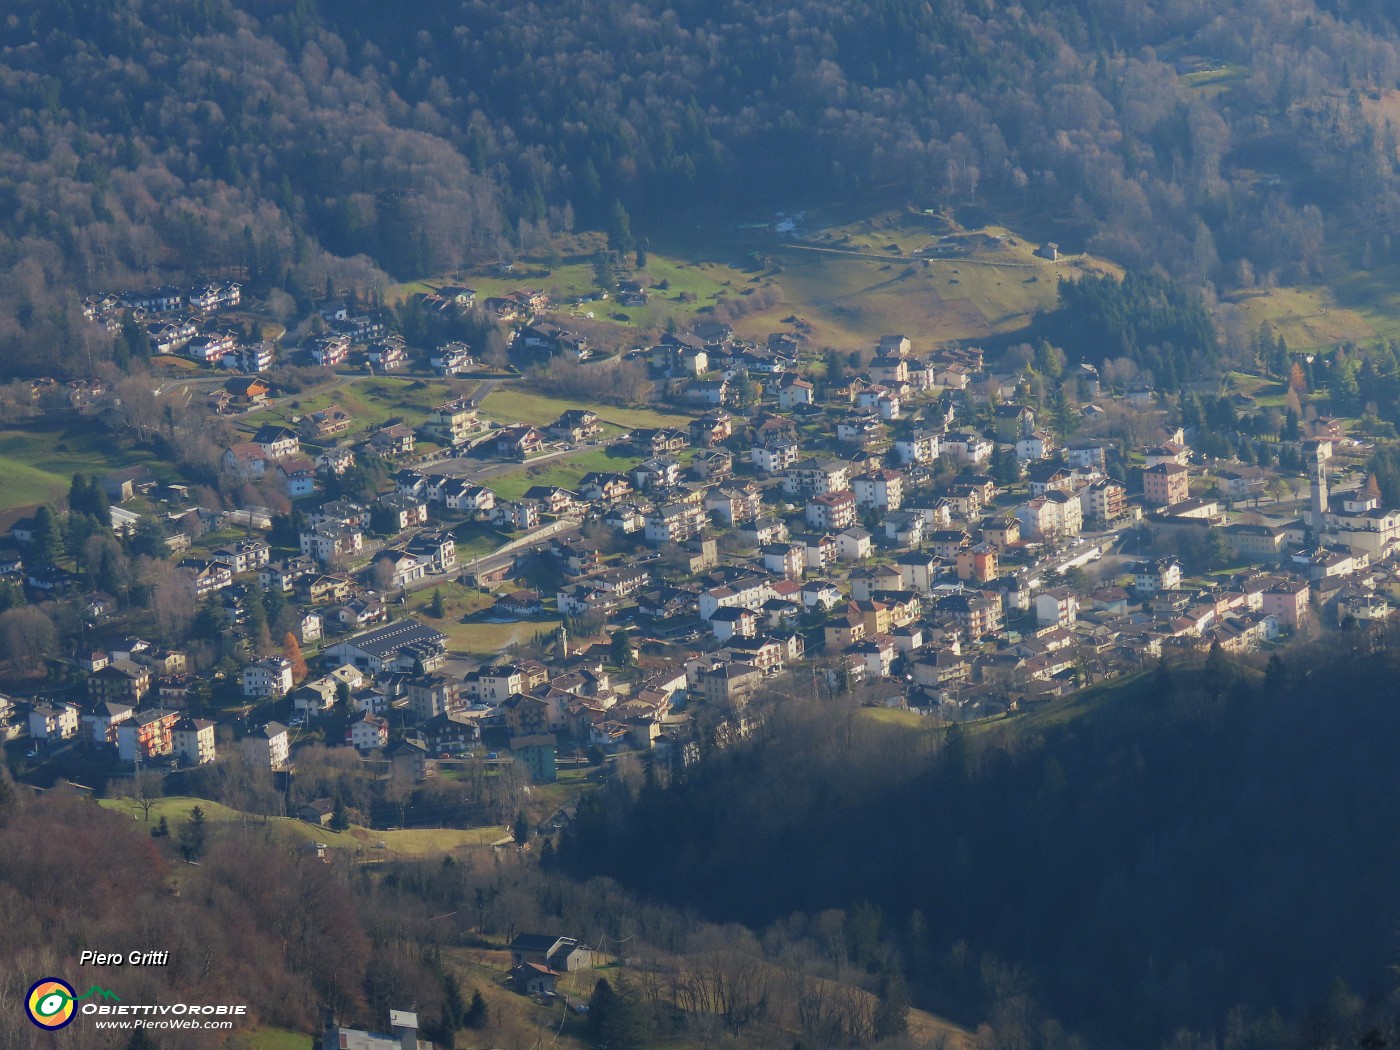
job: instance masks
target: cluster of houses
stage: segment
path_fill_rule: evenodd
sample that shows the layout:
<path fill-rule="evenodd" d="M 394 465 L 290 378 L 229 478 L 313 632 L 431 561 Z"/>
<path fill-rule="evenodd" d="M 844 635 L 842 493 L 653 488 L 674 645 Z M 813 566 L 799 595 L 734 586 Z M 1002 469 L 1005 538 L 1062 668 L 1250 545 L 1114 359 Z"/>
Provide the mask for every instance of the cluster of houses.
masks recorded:
<path fill-rule="evenodd" d="M 242 302 L 242 287 L 236 281 L 220 280 L 199 280 L 187 287 L 164 285 L 155 288 L 113 293 L 105 293 L 83 298 L 80 305 L 85 317 L 96 322 L 121 317 L 126 311 L 138 321 L 146 318 L 188 313 L 207 315 L 236 307 Z"/>
<path fill-rule="evenodd" d="M 253 583 L 298 602 L 300 642 L 321 648 L 315 677 L 299 683 L 282 657 L 249 661 L 238 682 L 248 700 L 287 700 L 288 723 L 264 724 L 238 742 L 277 769 L 291 761 L 295 725 L 354 710 L 343 744 L 406 763 L 419 778 L 433 775 L 435 757 L 458 752 L 494 730 L 536 781 L 553 780 L 558 746 L 695 752 L 694 703 L 739 713 L 777 677 L 795 675 L 820 693 L 861 687 L 877 700 L 967 717 L 1032 704 L 1129 671 L 1174 650 L 1248 651 L 1317 625 L 1383 621 L 1400 595 L 1400 516 L 1365 487 L 1331 496 L 1328 469 L 1341 437 L 1319 433 L 1298 442 L 1312 491 L 1306 512 L 1258 509 L 1265 479 L 1242 465 L 1207 467 L 1180 426 L 1152 431 L 1152 445 L 1126 450 L 1101 436 L 1061 442 L 1030 402 L 1020 378 L 992 373 L 975 347 L 917 353 L 904 335 L 883 336 L 861 375 L 806 379 L 800 339 L 783 333 L 759 345 L 738 340 L 725 324 L 665 336 L 647 353 L 653 374 L 695 410 L 675 427 L 637 428 L 616 441 L 618 469 L 581 472 L 574 487 L 540 483 L 507 500 L 482 481 L 421 464 L 394 472 L 391 489 L 363 502 L 316 498 L 318 482 L 349 469 L 359 451 L 401 460 L 419 437 L 445 449 L 481 447 L 508 461 L 598 440 L 604 424 L 590 408 L 569 409 L 548 426 L 486 424 L 470 400 L 445 401 L 415 423 L 393 422 L 353 448 L 337 444 L 355 421 L 335 404 L 283 425 L 267 424 L 224 453 L 223 469 L 243 479 L 277 476 L 306 516 L 294 555 L 279 557 L 257 536 L 180 562 L 199 598 L 227 595 L 232 622 Z M 453 527 L 485 521 L 522 534 L 553 523 L 473 583 L 498 589 L 494 613 L 505 619 L 554 614 L 581 635 L 620 630 L 666 654 L 623 672 L 602 644 L 571 646 L 564 628 L 539 659 L 499 657 L 465 672 L 445 670 L 445 637 L 418 619 L 391 619 L 385 596 L 459 573 Z M 26 727 L 37 740 L 85 739 L 114 746 L 123 760 L 207 762 L 214 754 L 213 730 L 181 717 L 185 669 L 132 646 L 88 659 L 89 710 L 36 701 Z M 527 290 L 485 305 L 524 323 L 516 335 L 532 353 L 586 355 L 586 345 L 537 317 L 547 301 Z M 317 342 L 327 352 L 361 342 L 377 369 L 392 370 L 401 341 L 331 304 L 322 317 L 341 326 Z M 1063 380 L 1077 385 L 1086 421 L 1102 396 L 1094 369 L 1083 365 Z M 1233 575 L 1206 576 L 1189 552 L 1224 551 Z M 543 559 L 558 584 L 543 592 L 517 582 Z M 470 288 L 436 292 L 452 310 L 475 303 Z M 466 346 L 436 351 L 446 372 L 465 360 Z M 252 379 L 239 397 L 265 396 Z"/>
<path fill-rule="evenodd" d="M 152 352 L 161 355 L 181 354 L 197 362 L 243 373 L 269 372 L 278 357 L 274 344 L 264 340 L 242 341 L 234 330 L 214 324 L 215 314 L 238 307 L 242 301 L 242 288 L 237 282 L 226 280 L 199 281 L 187 288 L 166 285 L 151 289 L 84 297 L 80 304 L 85 317 L 115 333 L 126 320 L 134 321 L 144 331 Z"/>

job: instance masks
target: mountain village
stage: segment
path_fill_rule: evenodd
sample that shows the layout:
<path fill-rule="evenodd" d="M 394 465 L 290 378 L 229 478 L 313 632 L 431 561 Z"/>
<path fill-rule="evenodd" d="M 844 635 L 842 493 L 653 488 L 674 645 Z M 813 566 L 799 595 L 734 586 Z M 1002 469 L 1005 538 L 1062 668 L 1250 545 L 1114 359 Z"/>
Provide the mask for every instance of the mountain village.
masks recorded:
<path fill-rule="evenodd" d="M 257 426 L 222 452 L 224 477 L 284 489 L 289 513 L 251 504 L 215 512 L 191 506 L 188 487 L 140 465 L 93 477 L 83 493 L 125 543 L 152 533 L 208 629 L 235 638 L 233 667 L 193 667 L 176 639 L 132 631 L 139 618 L 101 583 L 101 572 L 63 554 L 62 532 L 79 507 L 47 508 L 14 521 L 0 569 L 36 608 L 64 602 L 82 619 L 82 648 L 49 659 L 47 675 L 0 701 L 0 732 L 35 771 L 75 754 L 112 772 L 200 767 L 229 754 L 276 775 L 292 770 L 305 743 L 352 749 L 367 762 L 422 783 L 463 762 L 513 766 L 535 784 L 636 751 L 675 765 L 749 730 L 766 694 L 789 690 L 859 694 L 867 703 L 954 721 L 1003 716 L 1186 653 L 1258 651 L 1319 630 L 1365 628 L 1389 618 L 1400 591 L 1394 556 L 1400 517 L 1358 467 L 1366 449 L 1325 416 L 1304 420 L 1270 467 L 1195 452 L 1178 395 L 1141 382 L 1111 387 L 1090 364 L 1063 368 L 1051 400 L 1034 367 L 994 367 L 976 347 L 920 347 L 917 336 L 885 335 L 857 367 L 823 375 L 796 320 L 764 342 L 743 341 L 724 323 L 704 323 L 618 357 L 646 368 L 675 426 L 618 427 L 605 404 L 580 404 L 536 424 L 486 414 L 487 392 L 523 382 L 517 364 L 595 356 L 541 292 L 527 289 L 478 303 L 471 288 L 446 287 L 420 299 L 426 311 L 487 310 L 510 334 L 510 365 L 489 369 L 462 342 L 414 349 L 393 333 L 389 314 L 335 299 L 320 307 L 318 335 L 290 351 L 217 325 L 215 314 L 240 302 L 236 283 L 212 282 L 85 301 L 87 316 L 115 331 L 137 322 L 157 356 L 188 357 L 201 375 L 233 374 L 203 391 L 210 415 L 241 417 L 289 400 L 265 377 L 288 358 L 327 374 L 449 377 L 479 388 L 365 431 L 339 404 Z M 501 471 L 559 470 L 605 453 L 616 469 L 578 469 L 575 484 L 533 484 L 511 499 L 492 489 Z M 497 649 L 473 644 L 474 622 L 527 624 L 524 633 Z M 339 480 L 371 460 L 381 468 L 382 490 L 349 498 Z M 458 541 L 489 527 L 500 543 L 465 558 Z M 460 620 L 444 611 L 443 589 L 475 599 Z M 96 412 L 112 393 L 90 388 L 64 395 Z M 252 623 L 273 618 L 288 631 L 258 641 Z M 1103 421 L 1131 414 L 1135 445 Z"/>

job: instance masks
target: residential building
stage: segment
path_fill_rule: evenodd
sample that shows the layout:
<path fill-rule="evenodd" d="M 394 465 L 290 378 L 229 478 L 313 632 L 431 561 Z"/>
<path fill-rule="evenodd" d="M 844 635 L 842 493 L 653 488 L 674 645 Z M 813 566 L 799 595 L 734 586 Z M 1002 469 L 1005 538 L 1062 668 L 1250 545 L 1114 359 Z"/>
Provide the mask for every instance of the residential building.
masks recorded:
<path fill-rule="evenodd" d="M 949 616 L 974 640 L 999 631 L 1003 622 L 1002 605 L 999 598 L 978 592 L 966 592 L 941 598 L 936 606 L 939 612 Z"/>
<path fill-rule="evenodd" d="M 703 505 L 689 502 L 666 503 L 645 516 L 644 536 L 648 542 L 657 545 L 668 543 L 679 543 L 699 535 L 705 530 L 707 519 Z"/>
<path fill-rule="evenodd" d="M 960 431 L 946 434 L 942 441 L 942 454 L 951 458 L 955 461 L 976 465 L 989 461 L 994 448 L 994 443 L 982 435 L 969 431 Z"/>
<path fill-rule="evenodd" d="M 173 728 L 181 718 L 179 712 L 158 710 L 137 713 L 131 718 L 118 723 L 116 730 L 116 742 L 119 759 L 124 762 L 134 763 L 139 760 L 144 761 L 173 753 Z"/>
<path fill-rule="evenodd" d="M 390 458 L 411 455 L 416 447 L 416 434 L 412 428 L 403 423 L 397 423 L 379 429 L 369 439 L 369 446 L 380 455 Z"/>
<path fill-rule="evenodd" d="M 942 436 L 940 432 L 931 430 L 916 430 L 911 434 L 896 438 L 894 445 L 895 453 L 900 462 L 907 466 L 912 465 L 931 464 L 938 459 L 942 451 Z"/>
<path fill-rule="evenodd" d="M 87 694 L 95 702 L 112 702 L 137 706 L 151 688 L 151 674 L 149 668 L 135 663 L 128 659 L 116 659 L 87 678 Z"/>
<path fill-rule="evenodd" d="M 477 407 L 466 398 L 459 398 L 441 404 L 432 409 L 423 428 L 428 438 L 440 445 L 454 448 L 467 444 L 473 436 L 485 430 L 485 425 L 480 421 Z"/>
<path fill-rule="evenodd" d="M 251 439 L 251 443 L 256 445 L 267 459 L 277 459 L 298 454 L 300 450 L 300 441 L 295 431 L 281 425 L 265 424 L 258 429 Z"/>
<path fill-rule="evenodd" d="M 273 721 L 260 726 L 253 730 L 240 742 L 250 763 L 276 771 L 285 768 L 290 754 L 290 736 L 288 727 L 280 723 Z"/>
<path fill-rule="evenodd" d="M 796 440 L 782 439 L 774 439 L 765 443 L 752 446 L 749 453 L 750 462 L 763 474 L 776 474 L 787 470 L 798 462 L 801 448 Z"/>
<path fill-rule="evenodd" d="M 870 557 L 873 552 L 873 538 L 870 532 L 857 526 L 849 526 L 836 533 L 837 559 L 844 562 L 858 562 Z M 836 528 L 836 525 L 829 525 L 828 528 Z M 818 497 L 818 499 L 826 499 L 831 497 Z"/>
<path fill-rule="evenodd" d="M 73 738 L 78 734 L 80 725 L 80 712 L 76 705 L 60 702 L 45 704 L 36 704 L 31 707 L 28 717 L 28 728 L 31 738 L 48 742 L 55 742 Z"/>
<path fill-rule="evenodd" d="M 508 948 L 511 954 L 511 966 L 516 967 L 531 963 L 546 966 L 560 973 L 586 969 L 594 965 L 593 951 L 574 938 L 568 937 L 522 933 L 514 938 Z"/>
<path fill-rule="evenodd" d="M 769 572 L 781 577 L 793 579 L 801 577 L 806 569 L 806 551 L 803 545 L 795 543 L 778 543 L 765 545 L 759 551 L 764 569 Z"/>
<path fill-rule="evenodd" d="M 829 459 L 808 459 L 795 464 L 784 472 L 783 491 L 787 496 L 808 497 L 849 490 L 850 485 L 849 465 L 844 461 Z"/>
<path fill-rule="evenodd" d="M 825 491 L 811 497 L 805 508 L 806 521 L 814 528 L 826 531 L 835 531 L 847 528 L 857 521 L 857 504 L 855 494 L 849 490 Z"/>
<path fill-rule="evenodd" d="M 515 760 L 524 766 L 530 777 L 531 783 L 541 784 L 552 783 L 557 780 L 556 761 L 556 738 L 552 733 L 512 737 L 510 744 L 511 751 Z"/>
<path fill-rule="evenodd" d="M 1309 602 L 1311 590 L 1307 582 L 1294 579 L 1279 579 L 1263 592 L 1260 612 L 1272 616 L 1291 631 L 1296 631 L 1308 620 L 1310 612 Z"/>
<path fill-rule="evenodd" d="M 470 370 L 475 363 L 469 348 L 466 344 L 459 342 L 450 342 L 440 346 L 429 355 L 429 365 L 438 375 L 451 376 Z"/>
<path fill-rule="evenodd" d="M 426 523 L 428 518 L 428 509 L 426 500 L 396 492 L 391 492 L 380 496 L 375 503 L 381 516 L 385 516 L 388 525 L 396 534 Z"/>
<path fill-rule="evenodd" d="M 904 483 L 903 475 L 897 471 L 885 469 L 879 469 L 857 476 L 853 482 L 853 490 L 859 508 L 873 508 L 882 513 L 898 510 L 902 504 Z"/>
<path fill-rule="evenodd" d="M 530 455 L 542 450 L 544 443 L 544 435 L 533 427 L 523 423 L 501 428 L 496 433 L 494 441 L 496 456 L 507 459 L 524 459 Z"/>
<path fill-rule="evenodd" d="M 215 722 L 208 720 L 185 717 L 176 721 L 171 728 L 171 737 L 174 752 L 178 757 L 182 766 L 194 766 L 207 764 L 213 762 L 217 756 L 215 734 Z"/>
<path fill-rule="evenodd" d="M 407 689 L 409 708 L 418 721 L 426 721 L 440 714 L 456 714 L 465 707 L 463 684 L 455 678 L 437 674 L 416 676 L 409 681 Z"/>
<path fill-rule="evenodd" d="M 1098 525 L 1108 525 L 1123 517 L 1127 510 L 1127 489 L 1118 482 L 1105 479 L 1091 484 L 1088 489 L 1090 518 Z"/>
<path fill-rule="evenodd" d="M 1136 563 L 1131 570 L 1133 577 L 1133 586 L 1139 596 L 1150 597 L 1165 591 L 1174 591 L 1181 587 L 1182 571 L 1180 564 L 1173 559 L 1164 558 Z"/>
<path fill-rule="evenodd" d="M 245 666 L 241 672 L 241 683 L 243 695 L 250 698 L 279 697 L 291 691 L 294 685 L 293 667 L 289 661 L 282 657 L 271 657 Z"/>
<path fill-rule="evenodd" d="M 371 573 L 373 578 L 390 588 L 404 588 L 424 578 L 431 564 L 426 560 L 400 549 L 386 548 L 375 555 L 371 563 Z"/>
<path fill-rule="evenodd" d="M 956 573 L 959 579 L 965 582 L 988 583 L 996 577 L 998 572 L 999 552 L 997 547 L 990 543 L 984 542 L 977 545 L 963 548 L 957 552 L 956 563 Z"/>
<path fill-rule="evenodd" d="M 84 737 L 95 745 L 114 744 L 116 739 L 115 728 L 117 724 L 132 717 L 134 709 L 130 704 L 107 701 L 101 701 L 94 704 L 89 711 L 83 712 L 80 717 Z"/>
<path fill-rule="evenodd" d="M 348 745 L 362 752 L 382 749 L 388 745 L 389 737 L 389 725 L 386 718 L 366 712 L 351 722 L 346 732 Z"/>
<path fill-rule="evenodd" d="M 602 422 L 597 413 L 587 409 L 569 409 L 546 428 L 546 434 L 557 440 L 578 445 L 602 432 Z"/>
<path fill-rule="evenodd" d="M 363 533 L 357 528 L 325 524 L 313 526 L 299 534 L 301 554 L 314 558 L 321 565 L 337 564 L 358 555 L 363 548 Z"/>
<path fill-rule="evenodd" d="M 425 563 L 428 572 L 446 574 L 457 566 L 456 541 L 450 532 L 444 531 L 421 532 L 412 538 L 406 548 L 408 553 L 417 557 Z"/>
<path fill-rule="evenodd" d="M 693 687 L 707 703 L 726 705 L 743 705 L 762 686 L 764 678 L 762 670 L 751 664 L 738 662 L 717 663 L 709 667 L 696 670 Z"/>
<path fill-rule="evenodd" d="M 1160 462 L 1143 471 L 1144 497 L 1148 503 L 1160 506 L 1169 506 L 1183 502 L 1189 498 L 1189 471 L 1187 467 L 1175 462 Z"/>
<path fill-rule="evenodd" d="M 1067 626 L 1076 622 L 1079 606 L 1078 598 L 1074 591 L 1066 587 L 1057 587 L 1043 590 L 1037 593 L 1033 602 L 1038 624 L 1045 625 Z"/>
<path fill-rule="evenodd" d="M 261 569 L 271 563 L 271 547 L 267 542 L 247 540 L 217 548 L 212 554 L 212 560 L 226 564 L 234 575 Z"/>

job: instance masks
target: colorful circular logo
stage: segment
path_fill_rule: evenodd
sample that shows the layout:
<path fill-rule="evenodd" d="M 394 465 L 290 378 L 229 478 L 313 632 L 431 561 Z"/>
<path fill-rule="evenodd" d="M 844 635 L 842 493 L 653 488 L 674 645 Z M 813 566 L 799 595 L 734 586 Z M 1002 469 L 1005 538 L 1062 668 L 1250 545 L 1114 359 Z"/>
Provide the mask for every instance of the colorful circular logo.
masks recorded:
<path fill-rule="evenodd" d="M 75 1015 L 75 989 L 65 981 L 55 978 L 45 978 L 32 985 L 25 1000 L 26 1014 L 36 1026 L 48 1030 L 59 1030 L 71 1023 Z"/>

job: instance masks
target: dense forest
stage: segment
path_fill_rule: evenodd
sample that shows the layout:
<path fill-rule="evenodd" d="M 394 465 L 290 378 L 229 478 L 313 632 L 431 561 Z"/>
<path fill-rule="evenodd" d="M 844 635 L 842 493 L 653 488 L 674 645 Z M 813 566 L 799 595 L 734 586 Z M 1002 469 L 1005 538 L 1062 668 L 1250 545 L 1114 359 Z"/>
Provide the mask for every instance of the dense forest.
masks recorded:
<path fill-rule="evenodd" d="M 1258 1042 L 1224 1041 L 1226 1046 L 1343 1046 L 1302 1037 L 1327 1009 L 1336 979 L 1370 997 L 1394 990 L 1400 851 L 1391 832 L 1400 818 L 1400 776 L 1393 758 L 1400 734 L 1394 681 L 1400 654 L 1355 633 L 1343 636 L 1342 651 L 1297 653 L 1260 671 L 1233 667 L 1215 655 L 1203 669 L 1162 667 L 1125 686 L 1087 694 L 1063 709 L 994 727 L 911 733 L 811 699 L 789 699 L 751 742 L 713 755 L 692 777 L 586 808 L 571 830 L 559 856 L 576 873 L 608 873 L 660 901 L 698 908 L 709 918 L 787 931 L 833 908 L 860 915 L 893 944 L 916 1003 L 966 1021 L 972 997 L 960 960 L 989 953 L 1051 1014 L 1098 1046 L 1159 1046 L 1183 1028 L 1217 1036 L 1252 1031 Z M 1285 1041 L 1273 1010 L 1300 1027 L 1297 1045 Z M 873 948 L 862 962 L 889 965 Z"/>
<path fill-rule="evenodd" d="M 1157 266 L 1193 286 L 1304 279 L 1318 269 L 1327 226 L 1365 220 L 1358 251 L 1385 253 L 1400 216 L 1395 132 L 1365 105 L 1400 82 L 1397 30 L 1384 4 L 1344 0 L 1232 1 L 978 0 L 817 0 L 799 5 L 762 0 L 492 4 L 479 0 L 413 6 L 305 0 L 22 0 L 7 7 L 0 44 L 0 352 L 8 373 L 88 369 L 104 343 L 74 315 L 74 293 L 203 272 L 236 273 L 283 311 L 333 283 L 366 288 L 496 255 L 539 249 L 574 224 L 662 236 L 670 223 L 712 206 L 722 216 L 891 190 L 906 200 L 989 205 L 1024 215 L 1061 242 L 1087 246 L 1140 270 Z M 1216 67 L 1229 73 L 1223 91 L 1190 88 L 1181 74 Z"/>
<path fill-rule="evenodd" d="M 1129 271 L 1121 281 L 1111 276 L 1088 276 L 1076 281 L 1061 281 L 1058 287 L 1058 308 L 1046 317 L 1045 330 L 1058 345 L 1079 347 L 1097 363 L 1118 356 L 1126 356 L 1169 389 L 1177 389 L 1192 373 L 1192 368 L 1212 365 L 1218 357 L 1218 343 L 1211 319 L 1200 296 L 1158 274 Z"/>

